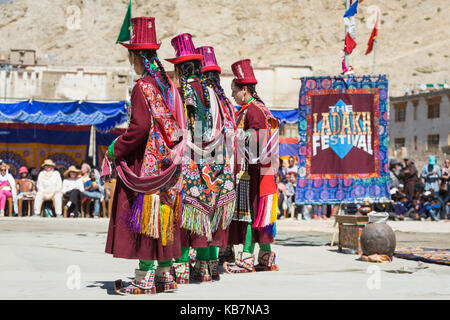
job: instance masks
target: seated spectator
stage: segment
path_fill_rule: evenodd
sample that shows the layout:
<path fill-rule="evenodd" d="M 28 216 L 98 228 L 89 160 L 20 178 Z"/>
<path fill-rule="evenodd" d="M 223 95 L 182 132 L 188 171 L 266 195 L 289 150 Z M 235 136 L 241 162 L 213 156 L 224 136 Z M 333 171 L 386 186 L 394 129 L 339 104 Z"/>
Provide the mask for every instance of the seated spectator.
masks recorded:
<path fill-rule="evenodd" d="M 19 170 L 19 177 L 16 181 L 16 186 L 18 197 L 17 195 L 18 203 L 18 216 L 22 216 L 23 204 L 24 199 L 35 199 L 36 193 L 36 187 L 34 181 L 29 178 L 29 172 L 26 166 L 22 166 Z M 24 202 L 27 204 L 28 206 L 28 202 Z"/>
<path fill-rule="evenodd" d="M 409 217 L 414 220 L 420 220 L 420 216 L 424 215 L 424 203 L 422 198 L 416 198 L 414 199 L 413 199 L 412 203 L 409 209 L 408 210 L 408 217 Z"/>
<path fill-rule="evenodd" d="M 50 158 L 44 161 L 42 166 L 44 170 L 39 173 L 37 181 L 37 191 L 35 200 L 34 211 L 34 216 L 39 216 L 41 210 L 42 204 L 44 200 L 52 200 L 55 210 L 56 215 L 58 218 L 62 217 L 62 181 L 59 172 L 55 170 L 56 165 Z"/>
<path fill-rule="evenodd" d="M 81 165 L 81 178 L 84 185 L 88 180 L 90 180 L 90 173 L 91 169 L 90 165 L 85 162 L 84 161 Z"/>
<path fill-rule="evenodd" d="M 96 172 L 92 169 L 89 174 L 89 180 L 87 180 L 84 184 L 84 190 L 83 194 L 86 198 L 90 199 L 94 199 L 94 210 L 93 214 L 94 218 L 98 218 L 100 209 L 100 203 L 101 199 L 103 196 L 103 191 L 104 187 L 101 183 L 100 178 L 96 178 Z"/>
<path fill-rule="evenodd" d="M 78 217 L 80 213 L 80 206 L 82 198 L 82 194 L 84 190 L 84 187 L 81 179 L 79 176 L 81 171 L 74 166 L 70 166 L 66 172 L 65 170 L 64 176 L 64 180 L 62 185 L 62 189 L 63 197 L 68 200 L 66 207 L 71 217 Z"/>
<path fill-rule="evenodd" d="M 286 196 L 288 211 L 291 216 L 292 205 L 294 204 L 295 200 L 297 176 L 296 172 L 291 172 L 287 174 L 286 192 Z"/>
<path fill-rule="evenodd" d="M 410 206 L 408 197 L 405 195 L 400 197 L 399 201 L 395 203 L 394 208 L 394 212 L 396 216 L 395 218 L 397 218 L 394 220 L 404 220 L 406 214 L 407 214 L 409 207 Z"/>
<path fill-rule="evenodd" d="M 420 218 L 429 218 L 433 221 L 435 221 L 439 220 L 439 213 L 441 209 L 441 206 L 431 192 L 427 191 L 429 192 L 425 192 L 424 196 L 426 197 L 426 201 L 424 204 L 424 215 Z"/>
<path fill-rule="evenodd" d="M 16 195 L 16 191 L 14 178 L 8 173 L 8 166 L 6 163 L 2 162 L 0 166 L 0 216 L 4 217 L 5 213 L 6 202 L 8 198 L 12 198 L 14 202 L 15 201 Z"/>

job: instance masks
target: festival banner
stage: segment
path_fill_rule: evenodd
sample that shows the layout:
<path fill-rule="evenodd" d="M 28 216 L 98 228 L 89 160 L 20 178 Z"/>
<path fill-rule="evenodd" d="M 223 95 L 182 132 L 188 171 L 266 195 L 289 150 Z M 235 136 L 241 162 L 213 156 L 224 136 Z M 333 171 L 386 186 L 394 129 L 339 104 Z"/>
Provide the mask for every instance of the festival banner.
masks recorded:
<path fill-rule="evenodd" d="M 373 76 L 353 76 L 344 77 L 312 77 L 302 78 L 299 103 L 299 175 L 296 194 L 296 204 L 329 204 L 356 203 L 365 201 L 374 202 L 384 202 L 389 201 L 388 135 L 388 81 L 385 75 Z"/>
<path fill-rule="evenodd" d="M 83 160 L 87 160 L 90 141 L 90 126 L 56 125 L 45 125 L 14 123 L 0 123 L 0 158 L 10 166 L 10 171 L 15 177 L 21 165 L 26 167 L 39 169 L 45 159 L 49 158 L 52 159 L 60 170 L 65 170 L 71 165 L 79 166 Z"/>

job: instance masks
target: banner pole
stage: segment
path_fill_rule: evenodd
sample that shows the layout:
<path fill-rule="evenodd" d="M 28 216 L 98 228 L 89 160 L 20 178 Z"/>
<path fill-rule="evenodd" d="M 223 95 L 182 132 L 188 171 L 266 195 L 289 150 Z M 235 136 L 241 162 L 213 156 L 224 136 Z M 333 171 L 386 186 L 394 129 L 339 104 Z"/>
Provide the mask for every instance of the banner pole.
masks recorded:
<path fill-rule="evenodd" d="M 375 39 L 374 42 L 374 46 L 373 51 L 374 49 L 373 56 L 373 61 L 372 74 L 375 75 L 375 71 L 376 59 L 376 53 L 377 39 Z"/>
<path fill-rule="evenodd" d="M 345 65 L 348 66 L 349 66 L 349 56 L 347 52 L 344 52 L 344 57 Z M 349 29 L 349 27 L 346 23 L 345 28 L 344 41 L 344 43 Z M 347 11 L 350 5 L 350 0 L 346 0 L 345 7 L 345 12 Z"/>

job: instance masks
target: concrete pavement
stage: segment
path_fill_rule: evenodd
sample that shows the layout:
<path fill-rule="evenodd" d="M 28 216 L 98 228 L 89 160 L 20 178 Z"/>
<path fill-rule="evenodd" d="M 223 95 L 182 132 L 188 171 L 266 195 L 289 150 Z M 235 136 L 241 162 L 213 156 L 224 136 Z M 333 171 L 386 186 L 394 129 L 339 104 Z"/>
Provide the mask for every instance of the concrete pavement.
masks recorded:
<path fill-rule="evenodd" d="M 6 290 L 0 290 L 0 299 L 94 299 L 145 300 L 174 299 L 201 300 L 216 299 L 220 300 L 235 299 L 450 299 L 450 267 L 394 258 L 393 262 L 385 264 L 363 263 L 356 254 L 337 253 L 337 248 L 326 245 L 333 231 L 333 220 L 323 221 L 309 221 L 283 220 L 278 222 L 278 235 L 273 248 L 276 253 L 280 271 L 230 275 L 225 273 L 219 282 L 185 285 L 181 285 L 177 293 L 146 296 L 134 296 L 124 297 L 113 294 L 113 281 L 119 279 L 130 280 L 137 265 L 137 260 L 116 259 L 104 253 L 108 219 L 74 219 L 16 218 L 0 218 L 0 282 Z M 444 240 L 450 237 L 450 223 L 400 221 L 389 223 L 398 234 L 415 240 L 414 244 L 420 244 L 424 234 L 429 238 L 439 237 Z M 447 243 L 439 240 L 435 243 Z"/>

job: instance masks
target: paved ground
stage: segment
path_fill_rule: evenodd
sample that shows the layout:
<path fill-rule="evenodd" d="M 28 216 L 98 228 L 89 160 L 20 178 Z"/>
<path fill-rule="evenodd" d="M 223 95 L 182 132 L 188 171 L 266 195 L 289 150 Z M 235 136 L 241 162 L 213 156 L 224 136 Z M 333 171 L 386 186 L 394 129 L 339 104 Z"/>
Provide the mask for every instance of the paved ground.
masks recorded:
<path fill-rule="evenodd" d="M 137 262 L 133 260 L 116 259 L 104 253 L 108 220 L 102 219 L 0 218 L 0 282 L 6 290 L 0 291 L 0 299 L 136 299 L 197 299 L 201 300 L 216 299 L 222 300 L 231 299 L 450 299 L 450 267 L 398 259 L 388 264 L 377 264 L 362 262 L 356 254 L 337 253 L 337 248 L 329 246 L 333 230 L 333 221 L 279 221 L 277 238 L 274 246 L 281 271 L 273 272 L 232 275 L 224 274 L 220 282 L 184 285 L 176 293 L 147 296 L 122 297 L 114 294 L 113 283 L 115 279 L 132 277 Z M 417 246 L 450 248 L 450 222 L 388 222 L 396 232 L 398 246 Z M 238 297 L 235 292 L 242 292 Z"/>

